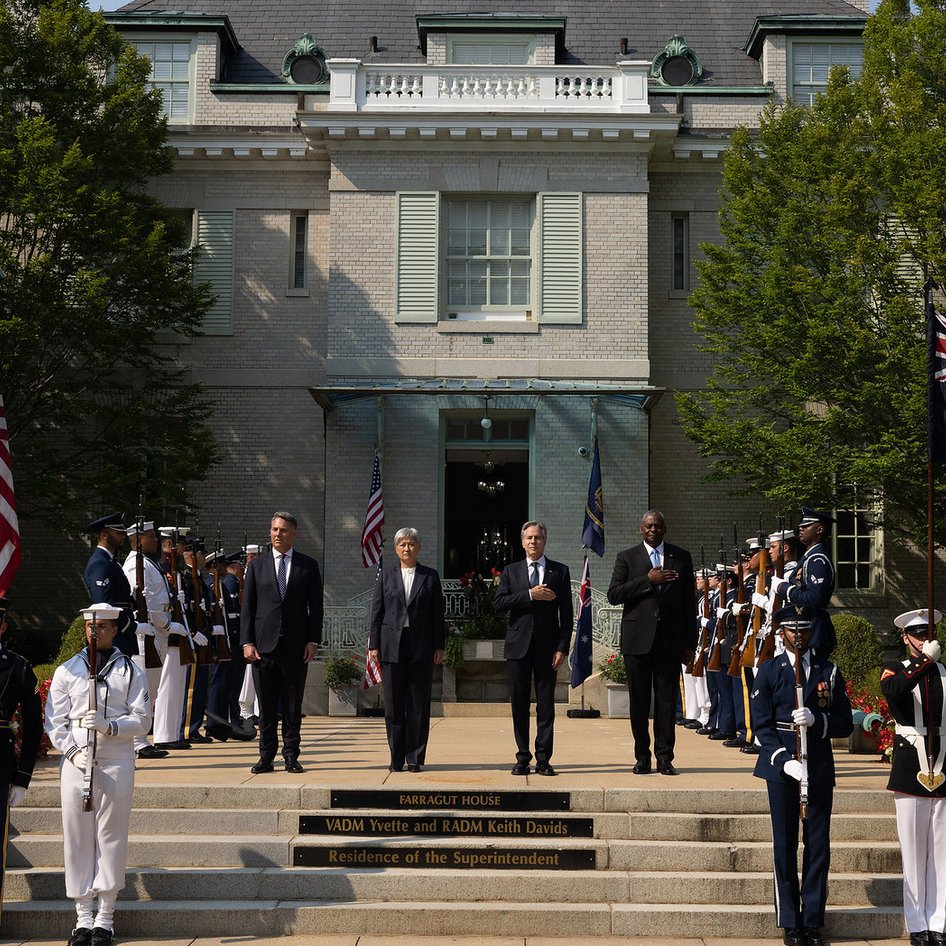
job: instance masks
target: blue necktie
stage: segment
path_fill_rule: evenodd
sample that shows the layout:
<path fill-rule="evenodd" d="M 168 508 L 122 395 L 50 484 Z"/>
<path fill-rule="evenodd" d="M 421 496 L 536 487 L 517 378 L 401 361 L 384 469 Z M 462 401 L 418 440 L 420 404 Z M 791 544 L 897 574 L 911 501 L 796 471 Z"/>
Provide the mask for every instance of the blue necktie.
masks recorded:
<path fill-rule="evenodd" d="M 539 577 L 539 562 L 531 562 L 532 573 L 530 577 L 530 588 L 536 587 L 540 584 Z"/>
<path fill-rule="evenodd" d="M 277 584 L 281 600 L 285 596 L 287 585 L 286 562 L 286 554 L 281 554 L 277 574 Z"/>

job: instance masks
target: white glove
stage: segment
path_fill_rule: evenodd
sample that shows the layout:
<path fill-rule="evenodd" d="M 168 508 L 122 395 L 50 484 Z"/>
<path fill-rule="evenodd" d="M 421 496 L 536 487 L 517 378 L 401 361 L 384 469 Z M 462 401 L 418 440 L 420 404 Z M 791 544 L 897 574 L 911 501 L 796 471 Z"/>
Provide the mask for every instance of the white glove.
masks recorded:
<path fill-rule="evenodd" d="M 792 710 L 792 720 L 795 725 L 802 726 L 811 726 L 815 723 L 815 718 L 811 709 L 807 707 L 803 707 Z"/>
<path fill-rule="evenodd" d="M 136 631 L 138 635 L 154 637 L 154 629 L 150 623 L 144 622 L 138 622 Z"/>
<path fill-rule="evenodd" d="M 777 597 L 785 598 L 785 590 L 789 584 L 787 580 L 788 579 L 775 577 L 772 581 L 772 589 Z"/>
<path fill-rule="evenodd" d="M 18 785 L 11 785 L 9 793 L 9 803 L 10 807 L 17 807 L 24 799 L 27 789 Z"/>
<path fill-rule="evenodd" d="M 198 646 L 207 646 L 209 642 L 207 637 L 201 632 L 195 632 L 193 635 L 193 639 L 194 643 Z"/>
<path fill-rule="evenodd" d="M 223 625 L 214 625 L 213 627 L 212 636 L 224 636 L 226 632 Z"/>
<path fill-rule="evenodd" d="M 753 592 L 751 600 L 752 605 L 764 610 L 768 610 L 769 604 L 769 596 L 766 594 L 762 594 L 758 592 Z"/>
<path fill-rule="evenodd" d="M 184 590 L 180 589 L 177 593 L 177 598 L 181 608 L 186 610 L 187 605 L 186 596 Z"/>
<path fill-rule="evenodd" d="M 706 617 L 700 617 L 700 625 L 701 629 L 707 628 L 710 622 L 710 619 Z"/>
<path fill-rule="evenodd" d="M 169 625 L 169 633 L 184 636 L 187 634 L 186 628 L 182 624 L 175 622 L 171 622 Z"/>
<path fill-rule="evenodd" d="M 739 616 L 746 604 L 743 602 L 734 601 L 730 607 L 731 612 L 735 616 Z"/>
<path fill-rule="evenodd" d="M 69 760 L 79 771 L 84 773 L 87 767 L 88 757 L 88 749 L 79 749 L 78 751 L 69 757 Z"/>
<path fill-rule="evenodd" d="M 932 639 L 925 642 L 922 648 L 922 653 L 934 662 L 939 662 L 941 655 L 941 647 L 937 639 Z"/>
<path fill-rule="evenodd" d="M 717 607 L 717 616 L 718 620 L 726 620 L 730 613 L 728 608 L 724 607 Z"/>
<path fill-rule="evenodd" d="M 83 717 L 81 724 L 82 727 L 89 730 L 94 730 L 102 734 L 107 734 L 109 729 L 109 724 L 104 715 L 104 711 L 100 710 L 90 711 Z"/>
<path fill-rule="evenodd" d="M 788 760 L 783 767 L 783 773 L 800 782 L 801 780 L 803 771 L 801 762 L 795 759 Z"/>

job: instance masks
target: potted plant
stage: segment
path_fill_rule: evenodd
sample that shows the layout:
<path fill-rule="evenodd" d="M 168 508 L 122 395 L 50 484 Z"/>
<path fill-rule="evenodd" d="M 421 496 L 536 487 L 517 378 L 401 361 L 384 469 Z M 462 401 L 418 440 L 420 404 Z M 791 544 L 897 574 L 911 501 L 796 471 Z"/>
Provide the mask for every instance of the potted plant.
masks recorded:
<path fill-rule="evenodd" d="M 358 683 L 363 679 L 364 671 L 353 655 L 332 656 L 324 663 L 324 679 L 329 689 L 329 716 L 355 716 L 357 712 L 358 693 L 356 688 Z"/>
<path fill-rule="evenodd" d="M 612 652 L 598 667 L 600 675 L 606 682 L 608 694 L 608 714 L 610 718 L 629 718 L 629 693 L 627 687 L 627 676 L 623 657 L 619 654 Z"/>

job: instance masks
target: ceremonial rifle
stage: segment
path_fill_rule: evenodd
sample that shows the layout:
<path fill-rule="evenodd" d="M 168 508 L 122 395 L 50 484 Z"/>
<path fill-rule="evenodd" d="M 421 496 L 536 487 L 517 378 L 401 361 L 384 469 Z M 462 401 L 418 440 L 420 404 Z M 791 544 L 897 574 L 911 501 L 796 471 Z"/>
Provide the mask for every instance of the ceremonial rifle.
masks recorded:
<path fill-rule="evenodd" d="M 800 818 L 803 822 L 808 819 L 808 798 L 809 780 L 807 750 L 807 726 L 796 725 L 796 757 L 801 764 L 802 770 L 799 786 L 800 798 Z M 794 633 L 796 710 L 804 708 L 802 655 L 798 649 L 798 634 L 797 629 Z"/>
<path fill-rule="evenodd" d="M 725 620 L 717 617 L 716 626 L 707 663 L 705 669 L 709 671 L 719 671 L 721 667 L 721 649 L 722 641 L 725 635 Z M 719 581 L 719 606 L 723 607 L 728 597 L 728 580 L 726 566 L 725 553 L 722 547 L 722 535 L 720 541 L 720 563 L 723 568 L 723 574 Z"/>
<path fill-rule="evenodd" d="M 204 610 L 203 585 L 197 564 L 197 552 L 195 547 L 193 552 L 190 566 L 194 624 L 192 630 L 192 634 L 202 634 L 206 637 L 206 627 Z M 207 644 L 196 644 L 195 651 L 196 665 L 208 665 L 215 662 L 214 654 L 208 642 Z"/>
<path fill-rule="evenodd" d="M 764 609 L 754 605 L 752 612 L 751 630 L 749 634 L 748 642 L 742 653 L 742 667 L 752 667 L 756 665 L 758 655 L 756 642 L 762 633 Z M 766 586 L 768 576 L 769 558 L 768 547 L 762 525 L 762 518 L 760 513 L 758 538 L 760 546 L 758 554 L 758 572 L 756 578 L 755 593 L 765 595 L 769 592 Z"/>
<path fill-rule="evenodd" d="M 86 761 L 81 794 L 81 805 L 83 813 L 92 811 L 93 793 L 93 777 L 97 744 L 97 730 L 88 728 L 87 733 Z M 97 711 L 97 639 L 96 618 L 93 611 L 89 644 L 89 682 L 88 711 L 93 712 Z"/>
<path fill-rule="evenodd" d="M 741 605 L 739 609 L 733 613 L 735 624 L 736 635 L 727 671 L 729 676 L 741 677 L 741 660 L 742 650 L 746 645 L 745 637 L 746 633 L 745 622 L 741 612 L 741 607 L 745 603 L 744 573 L 741 550 L 738 540 L 737 524 L 733 523 L 734 556 L 736 569 L 736 584 L 735 603 Z"/>
<path fill-rule="evenodd" d="M 150 624 L 147 602 L 144 593 L 144 555 L 142 547 L 142 540 L 144 521 L 140 498 L 137 525 L 136 574 L 136 587 L 134 593 L 137 622 Z M 153 634 L 143 636 L 143 655 L 146 669 L 156 669 L 161 667 L 162 663 L 156 647 Z"/>
<path fill-rule="evenodd" d="M 758 666 L 773 658 L 775 651 L 775 639 L 778 625 L 773 615 L 781 608 L 781 600 L 780 596 L 774 596 L 772 604 L 772 612 L 770 616 L 768 630 L 762 640 L 758 657 Z M 779 544 L 779 551 L 775 561 L 774 578 L 782 578 L 784 574 L 785 559 L 784 518 L 779 515 L 778 520 Z"/>
<path fill-rule="evenodd" d="M 218 662 L 232 660 L 232 655 L 228 643 L 225 611 L 221 604 L 222 598 L 222 591 L 219 573 L 217 566 L 223 554 L 220 542 L 218 528 L 217 550 L 217 556 L 214 561 L 213 584 L 213 610 L 212 615 L 213 625 L 224 627 L 224 635 L 215 635 L 215 657 Z"/>
<path fill-rule="evenodd" d="M 703 619 L 709 619 L 709 580 L 706 574 L 704 546 L 701 546 L 701 572 L 704 583 L 699 612 L 701 618 L 697 649 L 691 673 L 695 678 L 704 676 L 708 645 L 707 636 L 707 629 L 703 623 Z"/>
<path fill-rule="evenodd" d="M 182 666 L 195 664 L 195 660 L 192 640 L 187 625 L 186 616 L 180 604 L 178 578 L 180 573 L 177 552 L 179 541 L 179 534 L 176 526 L 172 536 L 172 545 L 170 553 L 170 565 L 168 573 L 168 581 L 172 599 L 172 620 L 185 628 L 185 637 L 178 642 L 179 662 Z"/>

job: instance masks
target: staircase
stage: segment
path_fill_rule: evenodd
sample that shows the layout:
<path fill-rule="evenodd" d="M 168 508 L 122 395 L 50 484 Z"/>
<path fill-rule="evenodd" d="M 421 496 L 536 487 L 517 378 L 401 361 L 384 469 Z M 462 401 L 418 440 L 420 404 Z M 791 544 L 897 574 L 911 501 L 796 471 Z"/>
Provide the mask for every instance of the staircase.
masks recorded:
<path fill-rule="evenodd" d="M 278 785 L 196 787 L 140 785 L 135 790 L 127 880 L 117 923 L 123 936 L 253 936 L 317 933 L 445 935 L 728 937 L 754 939 L 777 936 L 772 901 L 771 847 L 765 790 L 590 789 L 555 791 L 428 787 L 420 776 L 401 789 L 351 789 Z M 899 937 L 902 932 L 900 861 L 892 803 L 887 791 L 836 791 L 832 829 L 833 853 L 827 932 L 866 940 Z M 65 898 L 57 787 L 33 784 L 24 807 L 16 809 L 10 837 L 2 928 L 4 938 L 48 937 L 72 928 L 73 908 Z"/>

